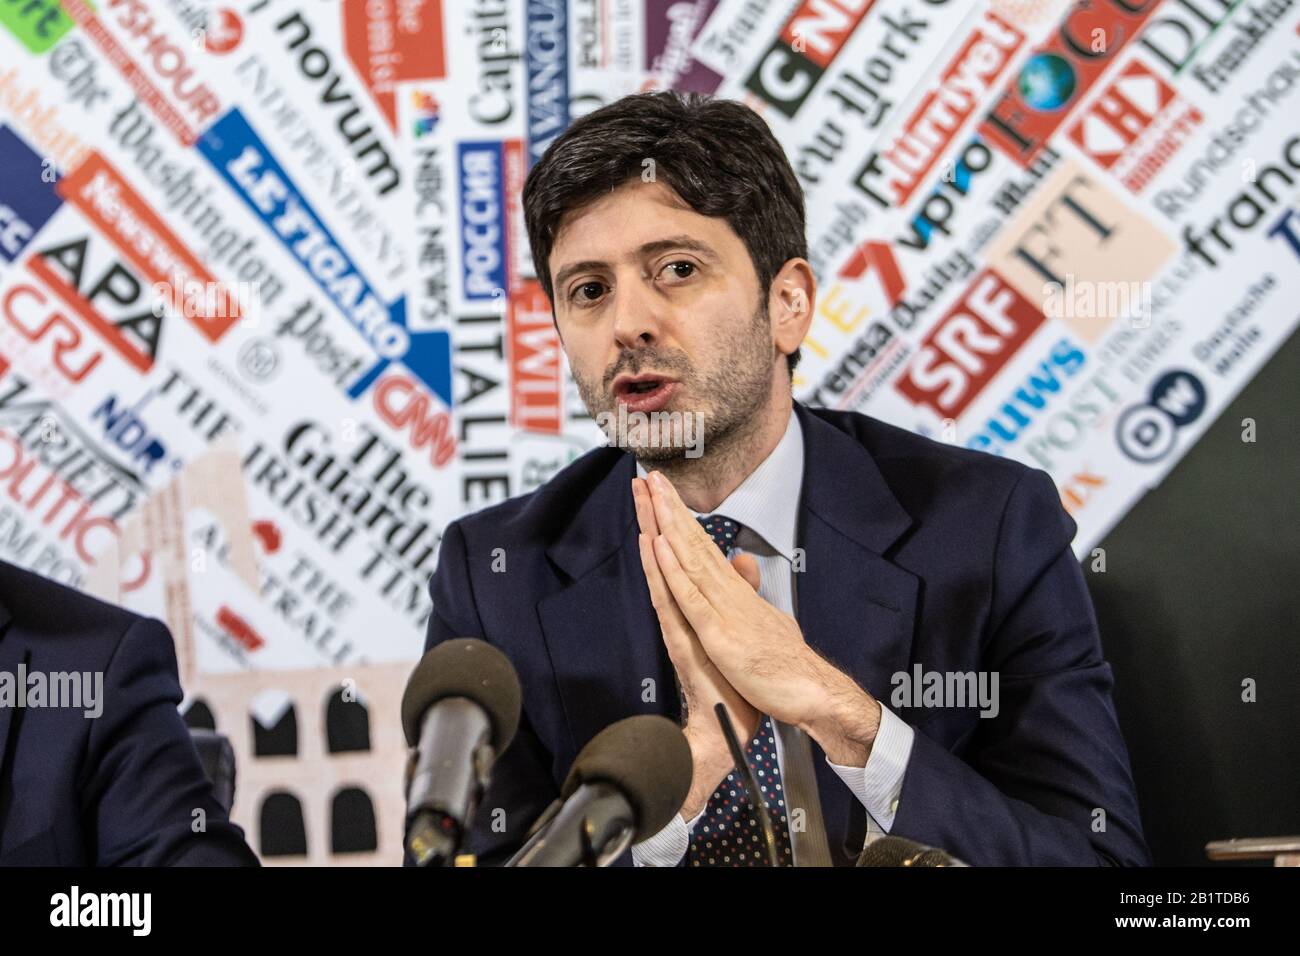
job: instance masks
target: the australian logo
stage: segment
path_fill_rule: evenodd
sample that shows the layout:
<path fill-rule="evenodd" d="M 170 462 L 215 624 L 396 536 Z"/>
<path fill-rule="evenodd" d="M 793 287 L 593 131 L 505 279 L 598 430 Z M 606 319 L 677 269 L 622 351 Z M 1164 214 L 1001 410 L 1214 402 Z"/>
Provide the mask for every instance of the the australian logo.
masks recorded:
<path fill-rule="evenodd" d="M 350 393 L 354 398 L 365 392 L 391 363 L 400 362 L 447 404 L 452 405 L 449 337 L 445 331 L 411 332 L 407 326 L 404 297 L 386 306 L 239 111 L 231 110 L 200 139 L 197 149 L 283 245 L 375 351 L 378 358 L 373 367 L 355 382 Z"/>

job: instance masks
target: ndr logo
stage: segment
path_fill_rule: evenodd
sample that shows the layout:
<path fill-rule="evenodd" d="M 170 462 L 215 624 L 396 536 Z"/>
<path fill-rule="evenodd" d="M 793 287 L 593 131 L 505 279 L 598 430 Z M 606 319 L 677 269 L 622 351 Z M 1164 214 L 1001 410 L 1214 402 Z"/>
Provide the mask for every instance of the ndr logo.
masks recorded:
<path fill-rule="evenodd" d="M 746 87 L 788 117 L 792 118 L 822 75 L 826 71 L 875 0 L 803 0 L 792 14 L 745 83 Z"/>

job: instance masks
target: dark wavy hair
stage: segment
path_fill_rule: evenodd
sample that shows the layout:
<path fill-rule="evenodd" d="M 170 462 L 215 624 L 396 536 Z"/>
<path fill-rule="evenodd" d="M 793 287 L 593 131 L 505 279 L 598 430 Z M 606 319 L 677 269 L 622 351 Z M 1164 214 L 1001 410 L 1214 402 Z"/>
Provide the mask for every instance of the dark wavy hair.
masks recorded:
<path fill-rule="evenodd" d="M 782 265 L 792 258 L 807 258 L 804 194 L 783 150 L 764 120 L 746 105 L 733 101 L 671 91 L 628 95 L 573 122 L 550 146 L 528 175 L 523 192 L 525 222 L 537 275 L 550 301 L 555 302 L 548 261 L 564 216 L 642 174 L 645 159 L 654 160 L 655 179 L 668 185 L 698 214 L 725 219 L 747 248 L 765 296 Z M 787 358 L 791 375 L 801 356 L 798 348 Z"/>

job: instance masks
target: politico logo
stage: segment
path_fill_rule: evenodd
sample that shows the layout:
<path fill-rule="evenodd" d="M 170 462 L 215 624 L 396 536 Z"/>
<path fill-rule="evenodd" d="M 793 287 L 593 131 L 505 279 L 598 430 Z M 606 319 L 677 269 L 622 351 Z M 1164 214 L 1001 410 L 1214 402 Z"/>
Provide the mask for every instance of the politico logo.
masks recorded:
<path fill-rule="evenodd" d="M 1069 131 L 1070 138 L 1097 163 L 1117 177 L 1133 194 L 1139 194 L 1201 124 L 1203 117 L 1199 111 L 1139 60 L 1131 61 L 1089 107 Z"/>
<path fill-rule="evenodd" d="M 789 118 L 793 118 L 816 84 L 846 44 L 856 27 L 873 5 L 874 0 L 803 0 L 794 11 L 745 83 L 745 87 Z"/>
<path fill-rule="evenodd" d="M 995 272 L 985 269 L 928 335 L 905 372 L 896 383 L 897 390 L 915 405 L 931 408 L 940 418 L 957 418 L 1029 337 L 1045 320 L 1044 315 Z"/>

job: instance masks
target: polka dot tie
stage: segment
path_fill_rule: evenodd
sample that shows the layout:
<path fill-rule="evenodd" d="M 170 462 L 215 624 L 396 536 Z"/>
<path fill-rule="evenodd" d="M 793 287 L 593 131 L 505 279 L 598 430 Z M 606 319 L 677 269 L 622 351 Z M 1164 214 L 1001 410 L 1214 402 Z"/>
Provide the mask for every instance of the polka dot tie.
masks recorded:
<path fill-rule="evenodd" d="M 695 825 L 688 848 L 687 861 L 689 866 L 768 866 L 768 860 L 759 816 L 749 799 L 742 776 L 733 769 L 709 798 L 704 812 Z M 778 857 L 783 867 L 793 864 L 784 797 L 771 717 L 763 715 L 753 739 L 745 746 L 746 758 L 753 769 L 773 826 Z M 734 548 L 741 525 L 717 514 L 698 519 L 728 558 Z"/>

